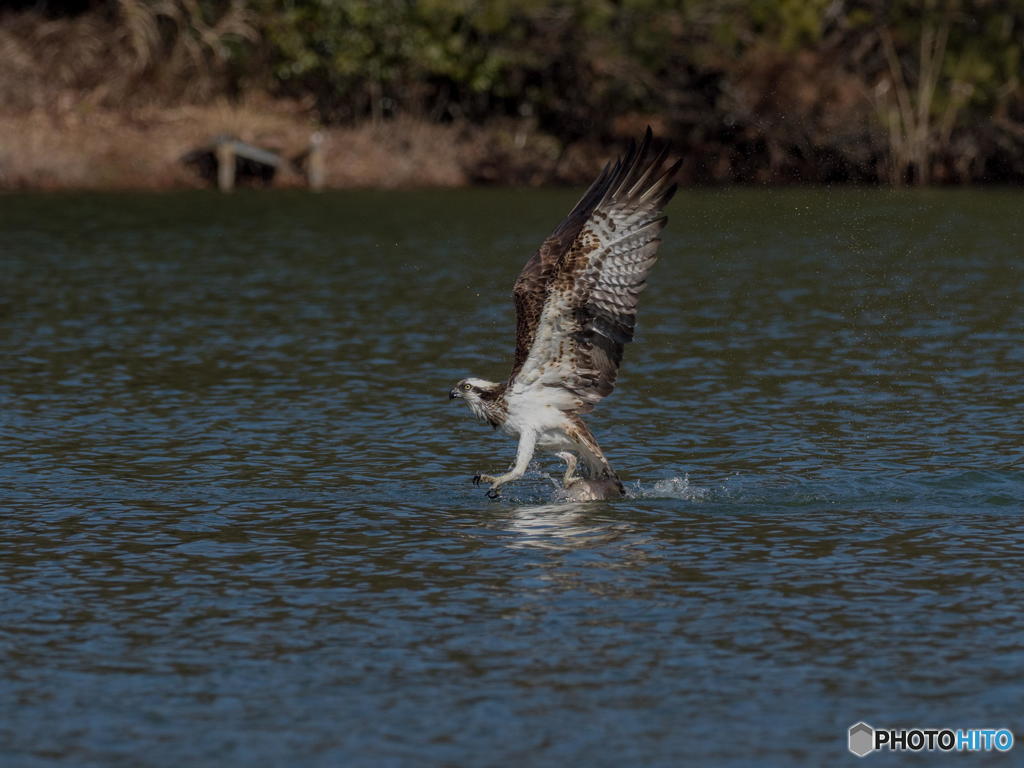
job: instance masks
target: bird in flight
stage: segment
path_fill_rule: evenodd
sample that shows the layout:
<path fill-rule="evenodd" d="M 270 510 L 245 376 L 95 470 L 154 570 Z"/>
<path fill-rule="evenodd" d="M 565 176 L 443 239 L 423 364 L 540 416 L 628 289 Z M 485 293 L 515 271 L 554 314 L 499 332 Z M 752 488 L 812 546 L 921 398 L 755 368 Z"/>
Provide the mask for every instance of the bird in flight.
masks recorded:
<path fill-rule="evenodd" d="M 674 182 L 681 160 L 663 169 L 668 148 L 653 153 L 650 127 L 638 148 L 632 141 L 626 154 L 605 168 L 568 215 L 533 255 L 516 279 L 513 292 L 517 318 L 515 351 L 511 375 L 502 383 L 470 377 L 460 380 L 449 392 L 450 399 L 462 399 L 478 419 L 518 439 L 516 458 L 511 470 L 498 476 L 477 474 L 472 481 L 489 483 L 488 497 L 498 498 L 500 487 L 523 476 L 536 450 L 553 454 L 567 463 L 563 483 L 571 498 L 582 500 L 622 497 L 623 485 L 581 417 L 613 390 L 625 343 L 633 338 L 638 300 L 657 255 L 661 232 L 667 220 L 662 211 L 677 190 Z"/>

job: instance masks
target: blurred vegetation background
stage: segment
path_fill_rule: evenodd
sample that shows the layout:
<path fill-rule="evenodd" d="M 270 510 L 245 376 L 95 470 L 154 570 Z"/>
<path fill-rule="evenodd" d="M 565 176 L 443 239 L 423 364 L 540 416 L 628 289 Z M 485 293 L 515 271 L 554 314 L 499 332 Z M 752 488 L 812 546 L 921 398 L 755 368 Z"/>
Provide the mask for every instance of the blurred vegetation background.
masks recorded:
<path fill-rule="evenodd" d="M 440 162 L 460 163 L 452 182 L 584 182 L 624 137 L 637 135 L 648 122 L 684 156 L 684 181 L 773 183 L 830 182 L 910 184 L 1024 181 L 1024 0 L 182 0 L 17 0 L 0 13 L 0 108 L 9 121 L 20 115 L 65 126 L 97 120 L 159 122 L 163 111 L 214 105 L 245 128 L 260 110 L 297 120 L 292 142 L 310 126 L 361 132 L 361 142 L 390 141 L 386 157 L 420 148 Z M 463 151 L 439 152 L 437 143 L 466 145 Z M 8 177 L 16 150 L 7 139 Z"/>

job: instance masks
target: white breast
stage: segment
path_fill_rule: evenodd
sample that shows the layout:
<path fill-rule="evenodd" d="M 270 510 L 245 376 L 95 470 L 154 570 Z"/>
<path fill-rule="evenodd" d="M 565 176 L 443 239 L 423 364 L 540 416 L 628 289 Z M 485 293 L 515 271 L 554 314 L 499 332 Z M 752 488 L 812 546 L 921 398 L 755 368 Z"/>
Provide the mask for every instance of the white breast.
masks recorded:
<path fill-rule="evenodd" d="M 508 416 L 501 428 L 509 434 L 518 437 L 525 429 L 537 433 L 537 447 L 545 452 L 570 449 L 575 446 L 567 435 L 568 420 L 565 413 L 550 403 L 537 396 L 534 390 L 526 390 L 525 392 L 515 393 L 507 399 Z"/>

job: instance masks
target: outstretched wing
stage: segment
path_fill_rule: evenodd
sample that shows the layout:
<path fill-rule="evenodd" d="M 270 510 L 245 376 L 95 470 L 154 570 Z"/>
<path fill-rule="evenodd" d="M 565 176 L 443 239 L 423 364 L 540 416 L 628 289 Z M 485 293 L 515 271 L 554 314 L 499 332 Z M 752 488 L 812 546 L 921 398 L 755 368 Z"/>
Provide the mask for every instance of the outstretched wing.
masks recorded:
<path fill-rule="evenodd" d="M 548 294 L 548 288 L 559 261 L 579 235 L 597 205 L 607 193 L 614 176 L 620 171 L 621 159 L 613 166 L 609 163 L 551 235 L 545 240 L 520 272 L 513 289 L 513 294 L 517 319 L 515 356 L 510 381 L 514 380 L 526 359 L 534 342 L 536 331 Z"/>
<path fill-rule="evenodd" d="M 533 257 L 515 285 L 518 330 L 516 360 L 510 385 L 512 395 L 530 390 L 543 393 L 543 401 L 566 411 L 585 413 L 613 390 L 625 343 L 632 339 L 639 296 L 645 286 L 647 274 L 657 259 L 660 234 L 667 220 L 662 211 L 677 189 L 673 181 L 679 162 L 661 171 L 667 151 L 651 154 L 652 135 L 649 128 L 639 148 L 633 147 L 610 169 L 606 168 L 566 220 Z"/>

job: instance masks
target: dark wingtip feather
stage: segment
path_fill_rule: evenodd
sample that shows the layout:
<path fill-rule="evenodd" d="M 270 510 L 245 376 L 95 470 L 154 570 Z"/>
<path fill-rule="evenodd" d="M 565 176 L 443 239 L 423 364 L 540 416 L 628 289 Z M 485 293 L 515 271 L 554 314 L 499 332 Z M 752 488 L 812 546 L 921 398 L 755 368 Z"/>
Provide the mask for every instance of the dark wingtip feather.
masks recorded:
<path fill-rule="evenodd" d="M 676 160 L 667 170 L 663 170 L 663 166 L 669 154 L 670 147 L 667 143 L 651 156 L 651 149 L 654 141 L 652 128 L 648 125 L 638 149 L 634 140 L 630 140 L 627 151 L 619 159 L 602 201 L 610 199 L 625 200 L 641 203 L 653 201 L 661 208 L 675 193 L 677 187 L 673 184 L 669 190 L 670 183 L 681 166 L 681 160 Z"/>

